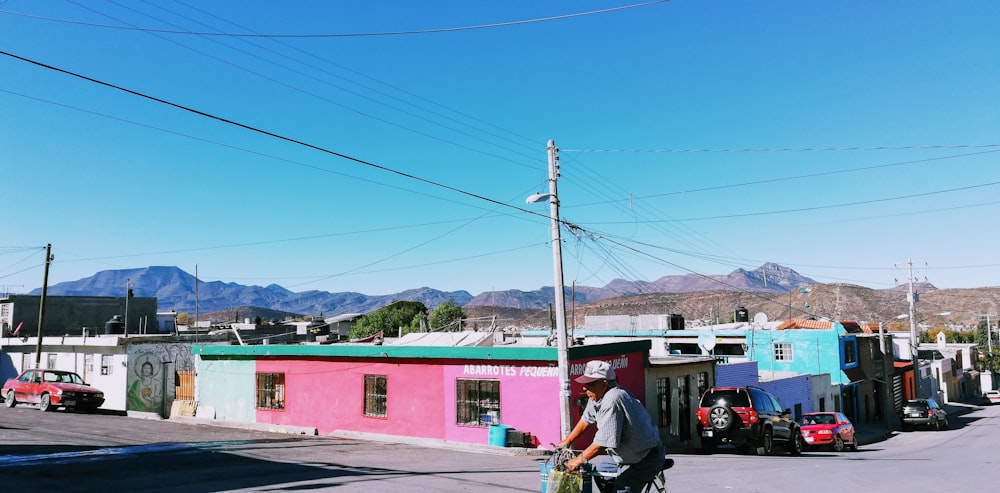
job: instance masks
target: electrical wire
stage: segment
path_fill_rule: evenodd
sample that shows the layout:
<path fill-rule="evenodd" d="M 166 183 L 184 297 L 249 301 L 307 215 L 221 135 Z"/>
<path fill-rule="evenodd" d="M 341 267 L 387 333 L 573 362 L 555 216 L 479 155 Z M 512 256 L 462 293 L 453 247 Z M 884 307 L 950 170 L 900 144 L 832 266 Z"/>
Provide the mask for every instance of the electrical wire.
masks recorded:
<path fill-rule="evenodd" d="M 118 26 L 40 16 L 4 10 L 0 10 L 0 13 L 46 21 L 109 29 L 137 31 L 166 34 L 230 37 L 261 38 L 338 38 L 412 35 L 442 33 L 507 27 L 519 25 L 554 21 L 613 12 L 643 7 L 669 2 L 671 0 L 654 0 L 649 2 L 584 12 L 530 19 L 477 25 L 419 30 L 368 32 L 364 33 L 332 33 L 310 34 L 257 34 L 185 31 L 147 28 L 134 26 Z"/>
<path fill-rule="evenodd" d="M 171 107 L 219 122 L 290 143 L 389 173 L 490 203 L 540 217 L 548 218 L 548 216 L 531 210 L 509 204 L 438 182 L 371 162 L 316 145 L 246 124 L 140 92 L 63 69 L 5 51 L 0 50 L 0 55 L 5 56 L 93 83 Z"/>

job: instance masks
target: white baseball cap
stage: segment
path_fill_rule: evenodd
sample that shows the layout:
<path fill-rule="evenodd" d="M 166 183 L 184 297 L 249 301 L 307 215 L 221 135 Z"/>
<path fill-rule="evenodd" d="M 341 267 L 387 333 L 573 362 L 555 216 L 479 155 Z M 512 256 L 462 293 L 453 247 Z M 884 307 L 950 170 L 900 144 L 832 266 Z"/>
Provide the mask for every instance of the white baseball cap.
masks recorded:
<path fill-rule="evenodd" d="M 579 383 L 587 383 L 599 380 L 615 380 L 616 378 L 615 371 L 608 362 L 596 360 L 592 360 L 587 363 L 584 374 L 581 376 L 576 378 L 575 381 Z"/>

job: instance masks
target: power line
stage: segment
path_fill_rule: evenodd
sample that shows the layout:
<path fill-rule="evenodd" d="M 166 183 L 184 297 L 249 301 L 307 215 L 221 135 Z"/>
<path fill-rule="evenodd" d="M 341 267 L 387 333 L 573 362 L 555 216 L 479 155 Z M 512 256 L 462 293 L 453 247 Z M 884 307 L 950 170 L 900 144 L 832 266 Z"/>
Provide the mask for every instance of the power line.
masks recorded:
<path fill-rule="evenodd" d="M 827 171 L 815 173 L 751 181 L 685 190 L 643 196 L 633 197 L 630 200 L 639 200 L 685 194 L 759 185 L 794 180 L 850 173 L 901 166 L 950 159 L 1000 152 L 1000 149 L 970 153 L 914 160 L 838 170 Z M 579 207 L 604 204 L 608 202 L 594 202 L 596 203 L 580 204 L 573 207 Z M 619 203 L 625 199 L 617 199 Z"/>
<path fill-rule="evenodd" d="M 271 41 L 284 47 L 365 79 L 372 81 L 408 96 L 415 98 L 451 112 L 478 123 L 483 124 L 524 140 L 520 144 L 511 139 L 494 134 L 457 119 L 423 107 L 414 103 L 342 76 L 301 60 L 289 57 L 285 54 L 274 51 L 261 45 L 244 41 L 253 46 L 269 51 L 283 57 L 291 59 L 306 66 L 336 78 L 356 85 L 382 96 L 387 97 L 442 118 L 446 119 L 508 142 L 528 148 L 535 147 L 524 142 L 537 142 L 544 139 L 534 139 L 503 128 L 486 121 L 408 91 L 350 68 L 304 50 L 281 40 L 276 39 Z M 251 29 L 182 1 L 176 0 L 180 4 L 200 13 L 222 21 L 230 25 L 254 34 L 259 34 Z M 162 6 L 150 4 L 165 10 Z"/>
<path fill-rule="evenodd" d="M 561 149 L 562 152 L 595 153 L 753 153 L 776 152 L 808 152 L 831 151 L 866 151 L 889 150 L 918 150 L 972 148 L 993 148 L 1000 147 L 1000 144 L 959 144 L 955 145 L 920 145 L 896 146 L 848 147 L 789 148 L 745 148 L 723 149 L 602 149 Z"/>
<path fill-rule="evenodd" d="M 136 96 L 236 127 L 304 147 L 393 174 L 491 203 L 496 205 L 513 209 L 540 217 L 548 218 L 547 215 L 516 206 L 411 174 L 394 169 L 299 140 L 209 113 L 110 83 L 106 82 L 1 50 L 0 54 L 41 67 Z"/>
<path fill-rule="evenodd" d="M 535 167 L 508 158 L 461 144 L 436 135 L 421 131 L 373 114 L 369 113 L 277 79 L 255 71 L 230 61 L 213 55 L 177 41 L 169 39 L 157 33 L 149 32 L 153 36 L 198 54 L 273 83 L 335 106 L 350 112 L 402 130 L 463 149 L 509 162 L 530 169 Z M 368 100 L 430 123 L 498 147 L 503 147 L 462 131 L 454 129 L 416 114 L 399 109 L 352 91 L 332 85 L 328 82 L 297 70 L 263 58 L 254 53 L 228 46 L 217 40 L 211 41 L 244 54 L 324 84 L 330 85 L 359 97 L 364 97 Z M 71 0 L 65 0 L 92 12 L 125 23 L 118 19 Z M 507 149 L 524 157 L 530 157 L 513 150 Z"/>
<path fill-rule="evenodd" d="M 102 24 L 40 16 L 4 10 L 0 10 L 0 13 L 40 20 L 108 29 L 168 34 L 228 37 L 259 38 L 335 38 L 393 36 L 443 33 L 506 27 L 527 24 L 553 21 L 607 13 L 665 3 L 671 0 L 654 0 L 649 2 L 598 10 L 554 16 L 488 24 L 418 30 L 372 32 L 358 33 L 287 34 L 258 34 L 236 33 L 204 32 L 147 28 L 134 26 L 123 26 Z"/>
<path fill-rule="evenodd" d="M 955 192 L 1000 185 L 1000 181 L 993 182 L 915 194 L 862 201 L 811 207 L 771 211 L 765 211 L 725 215 L 697 217 L 676 219 L 653 221 L 647 222 L 676 222 L 710 220 L 781 214 L 847 207 L 861 205 L 922 197 L 932 195 Z M 591 224 L 622 224 L 623 222 L 596 222 Z"/>

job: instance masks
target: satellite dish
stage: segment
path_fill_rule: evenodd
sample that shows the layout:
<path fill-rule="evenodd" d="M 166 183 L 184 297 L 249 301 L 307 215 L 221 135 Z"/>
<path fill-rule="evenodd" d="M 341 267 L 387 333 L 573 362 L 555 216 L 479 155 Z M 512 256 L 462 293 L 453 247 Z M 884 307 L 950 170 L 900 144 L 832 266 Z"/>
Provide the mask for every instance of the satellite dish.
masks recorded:
<path fill-rule="evenodd" d="M 765 325 L 768 321 L 767 315 L 763 312 L 759 312 L 754 315 L 753 320 L 754 324 L 761 326 Z"/>
<path fill-rule="evenodd" d="M 698 337 L 698 345 L 707 351 L 712 351 L 716 345 L 716 340 L 714 336 L 709 334 L 703 334 Z"/>

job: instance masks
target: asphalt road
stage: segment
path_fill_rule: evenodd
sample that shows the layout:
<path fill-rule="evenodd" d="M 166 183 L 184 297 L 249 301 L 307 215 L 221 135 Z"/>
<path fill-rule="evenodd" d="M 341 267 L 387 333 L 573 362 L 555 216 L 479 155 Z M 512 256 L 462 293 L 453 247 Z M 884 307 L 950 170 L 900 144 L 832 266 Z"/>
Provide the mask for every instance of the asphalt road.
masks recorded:
<path fill-rule="evenodd" d="M 226 491 L 448 492 L 541 491 L 538 465 L 542 457 L 484 453 L 337 438 L 282 434 L 164 421 L 152 421 L 105 414 L 43 413 L 32 407 L 20 406 L 13 409 L 0 408 L 0 487 L 4 491 L 168 491 L 203 492 Z M 863 447 L 858 453 L 819 451 L 793 457 L 783 454 L 766 457 L 746 456 L 722 448 L 714 455 L 672 454 L 678 465 L 667 473 L 671 491 L 726 492 L 786 491 L 835 492 L 858 490 L 909 491 L 994 491 L 993 468 L 1000 460 L 1000 406 L 981 408 L 952 420 L 952 430 L 899 433 L 884 441 Z"/>

